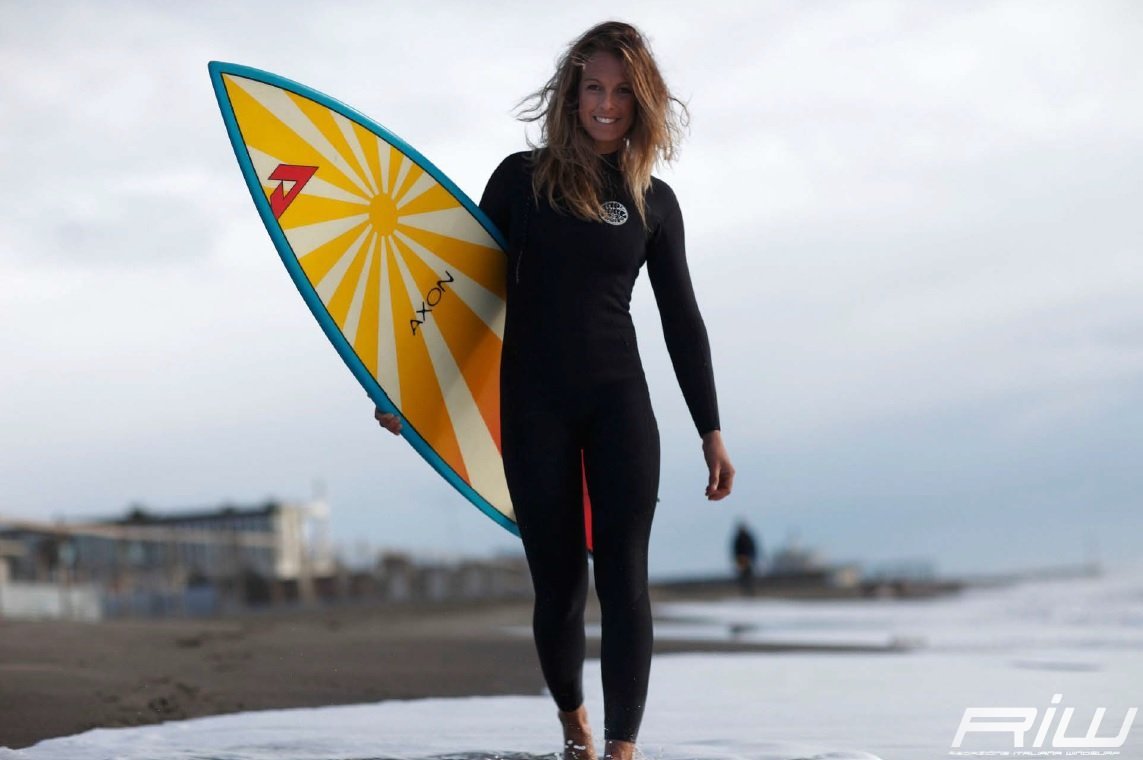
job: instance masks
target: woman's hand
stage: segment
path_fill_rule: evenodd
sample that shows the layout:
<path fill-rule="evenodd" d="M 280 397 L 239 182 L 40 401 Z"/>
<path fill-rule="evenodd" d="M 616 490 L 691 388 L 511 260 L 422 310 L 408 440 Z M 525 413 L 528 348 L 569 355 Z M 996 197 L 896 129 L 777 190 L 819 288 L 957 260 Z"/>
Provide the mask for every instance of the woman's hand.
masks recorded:
<path fill-rule="evenodd" d="M 398 416 L 391 413 L 387 413 L 383 412 L 379 409 L 375 409 L 375 419 L 379 422 L 381 426 L 388 430 L 395 435 L 400 433 L 402 426 L 401 420 Z"/>
<path fill-rule="evenodd" d="M 705 493 L 709 500 L 720 500 L 731 493 L 735 471 L 731 463 L 719 430 L 713 430 L 703 435 L 702 442 L 703 453 L 709 472 L 708 482 Z"/>

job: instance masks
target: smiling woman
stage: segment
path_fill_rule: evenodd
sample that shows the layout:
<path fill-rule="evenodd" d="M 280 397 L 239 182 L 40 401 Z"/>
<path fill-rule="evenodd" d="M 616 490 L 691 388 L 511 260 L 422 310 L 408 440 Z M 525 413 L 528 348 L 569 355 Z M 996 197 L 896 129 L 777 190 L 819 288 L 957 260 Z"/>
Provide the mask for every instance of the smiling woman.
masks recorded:
<path fill-rule="evenodd" d="M 619 22 L 606 22 L 586 32 L 563 54 L 551 79 L 521 103 L 532 103 L 521 114 L 521 120 L 541 123 L 540 146 L 533 157 L 535 168 L 534 188 L 556 207 L 556 187 L 563 193 L 565 209 L 585 220 L 598 219 L 600 209 L 597 194 L 603 178 L 597 156 L 615 153 L 622 161 L 622 179 L 641 217 L 646 215 L 645 200 L 651 186 L 651 174 L 657 163 L 673 161 L 689 115 L 684 104 L 671 95 L 645 39 L 633 26 Z"/>
<path fill-rule="evenodd" d="M 647 576 L 648 542 L 659 491 L 660 441 L 630 313 L 631 291 L 644 262 L 655 292 L 674 369 L 700 437 L 708 470 L 707 499 L 718 500 L 730 494 L 734 472 L 722 440 L 707 333 L 692 290 L 685 254 L 681 211 L 671 187 L 650 174 L 657 161 L 672 159 L 686 107 L 678 111 L 641 33 L 629 24 L 609 21 L 590 30 L 573 43 L 522 119 L 542 122 L 541 145 L 504 159 L 487 184 L 480 206 L 507 238 L 508 272 L 504 341 L 501 363 L 501 439 L 504 470 L 536 593 L 533 628 L 540 664 L 564 729 L 564 760 L 593 760 L 596 756 L 583 700 L 584 620 L 588 575 L 586 544 L 590 543 L 602 618 L 602 673 L 606 756 L 618 760 L 632 758 L 647 696 L 653 634 Z M 584 521 L 584 483 L 590 500 L 590 522 Z"/>
<path fill-rule="evenodd" d="M 618 150 L 624 137 L 628 131 L 635 111 L 634 95 L 627 77 L 626 67 L 619 57 L 609 52 L 601 51 L 585 62 L 578 94 L 579 100 L 578 115 L 585 130 L 595 142 L 599 153 L 610 153 Z"/>

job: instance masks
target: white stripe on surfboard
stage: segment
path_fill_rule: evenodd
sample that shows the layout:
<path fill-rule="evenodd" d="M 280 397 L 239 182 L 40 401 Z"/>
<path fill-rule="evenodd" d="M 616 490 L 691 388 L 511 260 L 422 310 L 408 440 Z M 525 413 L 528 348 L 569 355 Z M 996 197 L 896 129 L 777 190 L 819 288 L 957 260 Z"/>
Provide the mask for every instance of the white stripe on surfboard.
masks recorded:
<path fill-rule="evenodd" d="M 335 264 L 314 287 L 322 303 L 328 307 L 330 301 L 355 257 L 357 256 L 366 238 L 372 232 L 367 226 L 358 237 L 346 250 Z"/>
<path fill-rule="evenodd" d="M 379 192 L 386 194 L 391 194 L 392 183 L 389 181 L 391 145 L 378 136 L 377 141 L 379 160 Z"/>
<path fill-rule="evenodd" d="M 436 180 L 430 175 L 422 170 L 422 174 L 403 196 L 399 198 L 393 198 L 398 208 L 398 215 L 400 215 L 400 208 L 414 200 L 428 190 L 438 184 Z"/>
<path fill-rule="evenodd" d="M 399 191 L 401 186 L 408 174 L 410 166 L 412 162 L 408 157 L 401 153 L 400 160 L 397 173 L 392 185 L 390 194 L 396 201 L 396 195 Z"/>
<path fill-rule="evenodd" d="M 342 133 L 362 171 L 362 175 L 374 195 L 378 193 L 377 187 L 364 154 L 363 149 L 358 138 L 351 121 L 335 111 L 331 112 L 334 121 Z"/>
<path fill-rule="evenodd" d="M 454 278 L 454 282 L 448 283 L 448 287 L 503 341 L 505 314 L 505 304 L 504 300 L 467 276 L 462 271 L 451 265 L 401 231 L 397 229 L 394 234 L 429 266 L 439 279 L 446 279 L 445 270 Z"/>
<path fill-rule="evenodd" d="M 294 101 L 290 98 L 288 93 L 280 88 L 260 82 L 240 77 L 234 77 L 234 81 L 279 120 L 299 137 L 306 142 L 342 173 L 364 193 L 369 192 L 363 180 Z"/>
<path fill-rule="evenodd" d="M 511 518 L 510 502 L 500 454 L 465 379 L 431 316 L 418 326 L 418 332 L 423 339 L 441 389 L 446 410 L 456 436 L 472 488 L 502 513 Z M 421 298 L 415 282 L 404 261 L 398 255 L 397 262 L 410 298 L 416 304 Z"/>
<path fill-rule="evenodd" d="M 313 196 L 363 205 L 368 204 L 369 199 L 364 196 L 349 192 L 326 181 L 320 177 L 320 166 L 318 170 L 304 186 L 300 195 Z M 279 166 L 287 163 L 248 145 L 247 149 L 256 172 L 264 188 L 272 190 L 277 187 L 280 181 L 268 179 L 269 175 Z"/>
<path fill-rule="evenodd" d="M 374 255 L 373 246 L 369 245 L 366 254 L 366 258 L 358 280 L 342 332 L 352 347 L 354 345 L 359 324 L 370 268 Z"/>
<path fill-rule="evenodd" d="M 378 320 L 377 380 L 397 408 L 401 408 L 401 392 L 397 360 L 397 354 L 392 307 L 390 295 L 388 238 L 380 237 L 377 242 L 380 253 L 380 298 Z"/>
<path fill-rule="evenodd" d="M 317 249 L 365 222 L 369 219 L 368 214 L 360 214 L 291 228 L 282 228 L 296 257 L 300 259 Z M 372 227 L 367 225 L 366 232 Z"/>
<path fill-rule="evenodd" d="M 454 208 L 399 216 L 399 224 L 403 224 L 456 239 L 495 249 L 500 248 L 488 233 L 472 216 L 465 208 L 459 206 Z"/>

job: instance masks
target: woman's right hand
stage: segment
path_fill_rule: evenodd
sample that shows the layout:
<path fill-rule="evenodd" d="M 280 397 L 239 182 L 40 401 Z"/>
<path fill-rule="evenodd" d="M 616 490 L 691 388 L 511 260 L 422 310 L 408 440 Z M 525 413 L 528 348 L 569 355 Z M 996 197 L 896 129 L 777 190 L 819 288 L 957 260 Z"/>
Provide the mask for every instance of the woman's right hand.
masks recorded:
<path fill-rule="evenodd" d="M 388 430 L 395 435 L 400 433 L 402 426 L 400 418 L 395 414 L 383 412 L 379 408 L 375 410 L 375 418 L 381 426 Z"/>

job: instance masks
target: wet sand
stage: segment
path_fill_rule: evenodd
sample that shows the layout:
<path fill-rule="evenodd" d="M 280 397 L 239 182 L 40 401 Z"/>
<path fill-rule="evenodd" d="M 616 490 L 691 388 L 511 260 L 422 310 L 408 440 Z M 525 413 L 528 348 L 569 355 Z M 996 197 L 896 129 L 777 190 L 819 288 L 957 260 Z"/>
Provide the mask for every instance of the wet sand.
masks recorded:
<path fill-rule="evenodd" d="M 464 602 L 378 607 L 330 607 L 307 610 L 275 610 L 226 619 L 184 620 L 116 620 L 94 623 L 0 620 L 0 747 L 22 748 L 47 738 L 70 735 L 97 727 L 133 726 L 238 711 L 370 702 L 388 699 L 542 693 L 543 683 L 530 635 L 531 600 L 505 602 Z M 706 651 L 791 651 L 792 647 L 716 641 L 657 640 L 655 652 Z M 588 639 L 588 657 L 598 657 L 598 641 Z M 593 604 L 588 613 L 589 623 L 599 619 Z"/>

